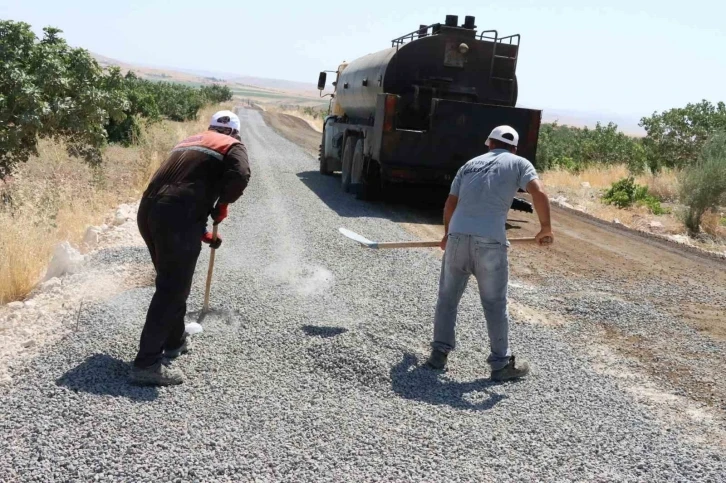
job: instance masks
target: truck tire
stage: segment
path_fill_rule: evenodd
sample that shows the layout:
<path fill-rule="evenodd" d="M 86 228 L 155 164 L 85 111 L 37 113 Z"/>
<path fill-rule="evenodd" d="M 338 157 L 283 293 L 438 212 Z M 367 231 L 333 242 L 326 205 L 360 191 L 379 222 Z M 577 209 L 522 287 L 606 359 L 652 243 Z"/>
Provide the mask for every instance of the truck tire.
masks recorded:
<path fill-rule="evenodd" d="M 348 136 L 345 142 L 342 164 L 341 175 L 341 186 L 344 192 L 350 192 L 351 186 L 351 178 L 352 164 L 355 148 L 355 144 L 357 141 L 357 137 L 353 136 Z"/>
<path fill-rule="evenodd" d="M 364 140 L 360 137 L 355 144 L 351 166 L 351 184 L 353 189 L 357 191 L 363 182 L 364 156 Z"/>
<path fill-rule="evenodd" d="M 327 176 L 331 176 L 333 174 L 333 170 L 329 169 L 329 164 L 326 158 L 325 147 L 325 133 L 323 132 L 322 138 L 322 142 L 319 147 L 319 166 L 320 174 Z"/>
<path fill-rule="evenodd" d="M 383 196 L 382 182 L 381 178 L 380 167 L 377 161 L 370 159 L 365 160 L 363 168 L 363 179 L 357 194 L 358 199 L 369 201 L 379 201 Z"/>

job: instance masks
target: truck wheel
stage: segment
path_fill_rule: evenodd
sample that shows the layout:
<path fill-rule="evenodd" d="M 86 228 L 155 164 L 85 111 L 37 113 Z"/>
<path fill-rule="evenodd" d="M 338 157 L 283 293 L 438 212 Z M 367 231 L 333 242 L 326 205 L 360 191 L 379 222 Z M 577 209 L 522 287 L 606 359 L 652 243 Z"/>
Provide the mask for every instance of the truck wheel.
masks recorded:
<path fill-rule="evenodd" d="M 320 174 L 328 176 L 332 175 L 332 172 L 328 170 L 327 164 L 328 164 L 325 158 L 324 150 L 323 145 L 320 145 L 319 150 L 319 170 Z"/>
<path fill-rule="evenodd" d="M 351 166 L 351 183 L 352 189 L 357 193 L 363 182 L 364 156 L 364 140 L 361 138 L 356 141 Z"/>
<path fill-rule="evenodd" d="M 363 177 L 358 194 L 358 198 L 362 200 L 372 201 L 376 201 L 382 198 L 382 184 L 379 164 L 374 159 L 369 159 L 364 164 L 363 173 Z"/>
<path fill-rule="evenodd" d="M 350 192 L 351 184 L 351 178 L 352 164 L 355 147 L 355 144 L 358 138 L 351 136 L 346 139 L 342 161 L 341 180 L 341 186 L 344 192 Z"/>
<path fill-rule="evenodd" d="M 323 137 L 322 142 L 319 147 L 319 163 L 320 165 L 319 170 L 322 175 L 330 176 L 333 174 L 333 170 L 329 169 L 329 164 L 326 158 L 325 147 L 325 133 L 323 133 Z"/>

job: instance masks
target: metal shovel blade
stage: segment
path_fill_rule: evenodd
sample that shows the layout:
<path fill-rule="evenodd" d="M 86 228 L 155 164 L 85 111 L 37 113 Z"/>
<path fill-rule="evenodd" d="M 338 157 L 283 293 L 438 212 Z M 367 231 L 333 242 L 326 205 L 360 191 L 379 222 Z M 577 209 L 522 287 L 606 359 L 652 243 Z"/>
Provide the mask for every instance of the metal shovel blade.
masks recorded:
<path fill-rule="evenodd" d="M 340 227 L 339 232 L 345 236 L 355 241 L 368 248 L 377 248 L 377 243 L 370 240 L 350 230 Z"/>

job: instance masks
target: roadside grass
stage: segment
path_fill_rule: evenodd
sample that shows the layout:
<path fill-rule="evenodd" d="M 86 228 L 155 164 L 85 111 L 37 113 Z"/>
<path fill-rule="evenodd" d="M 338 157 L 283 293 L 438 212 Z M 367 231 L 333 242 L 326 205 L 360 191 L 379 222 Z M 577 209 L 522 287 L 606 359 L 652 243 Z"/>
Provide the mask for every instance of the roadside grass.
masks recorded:
<path fill-rule="evenodd" d="M 655 215 L 645 206 L 636 204 L 624 209 L 603 203 L 602 195 L 613 183 L 628 177 L 630 173 L 626 165 L 615 165 L 611 166 L 594 166 L 575 173 L 564 169 L 555 169 L 542 172 L 541 177 L 551 198 L 565 197 L 568 203 L 575 207 L 601 219 L 612 222 L 616 220 L 622 224 L 637 229 L 669 235 L 683 235 L 687 232 L 679 214 L 683 209 L 678 200 L 679 192 L 679 171 L 666 169 L 657 174 L 644 174 L 635 177 L 635 184 L 648 187 L 648 194 L 660 200 L 670 213 Z M 705 249 L 723 252 L 726 247 L 726 228 L 721 221 L 724 215 L 719 212 L 707 212 L 702 219 L 702 231 L 711 237 L 707 240 L 692 239 L 691 243 Z"/>
<path fill-rule="evenodd" d="M 574 173 L 564 169 L 557 169 L 545 171 L 542 175 L 545 185 L 560 188 L 581 188 L 583 183 L 588 182 L 593 189 L 608 189 L 615 182 L 628 177 L 630 173 L 626 165 L 614 165 L 610 166 L 592 166 L 585 169 L 580 172 Z M 678 196 L 678 171 L 666 169 L 657 174 L 647 174 L 636 176 L 635 180 L 638 185 L 647 186 L 650 194 L 662 201 L 675 201 Z"/>
<path fill-rule="evenodd" d="M 55 140 L 42 140 L 39 146 L 39 154 L 20 166 L 12 178 L 0 186 L 0 196 L 3 201 L 0 205 L 0 304 L 22 299 L 41 279 L 58 242 L 67 241 L 79 247 L 88 226 L 101 224 L 112 209 L 120 203 L 136 201 L 169 150 L 183 137 L 205 129 L 211 115 L 222 106 L 211 106 L 201 110 L 196 121 L 181 123 L 166 121 L 152 125 L 143 132 L 138 144 L 131 147 L 109 146 L 104 153 L 104 162 L 100 168 L 92 168 L 80 159 L 69 157 L 63 143 Z"/>

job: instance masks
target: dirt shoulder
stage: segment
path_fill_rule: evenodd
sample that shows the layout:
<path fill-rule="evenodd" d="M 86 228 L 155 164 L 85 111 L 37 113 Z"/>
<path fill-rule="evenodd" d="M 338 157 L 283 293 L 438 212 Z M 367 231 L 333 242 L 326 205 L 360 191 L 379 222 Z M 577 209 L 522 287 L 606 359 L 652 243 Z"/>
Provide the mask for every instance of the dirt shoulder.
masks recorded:
<path fill-rule="evenodd" d="M 318 157 L 321 140 L 321 134 L 313 129 L 308 122 L 300 118 L 287 114 L 269 111 L 264 111 L 262 114 L 265 123 L 273 129 L 279 134 L 301 147 L 309 154 L 315 158 Z"/>
<path fill-rule="evenodd" d="M 78 325 L 85 309 L 133 288 L 151 286 L 154 282 L 154 268 L 148 261 L 148 255 L 136 223 L 137 203 L 107 214 L 106 224 L 92 228 L 94 236 L 82 244 L 83 255 L 69 246 L 74 254 L 72 258 L 56 255 L 51 264 L 59 260 L 67 272 L 62 275 L 48 279 L 36 287 L 23 302 L 14 302 L 0 307 L 0 386 L 11 382 L 9 369 L 36 355 L 69 334 L 82 329 Z"/>

